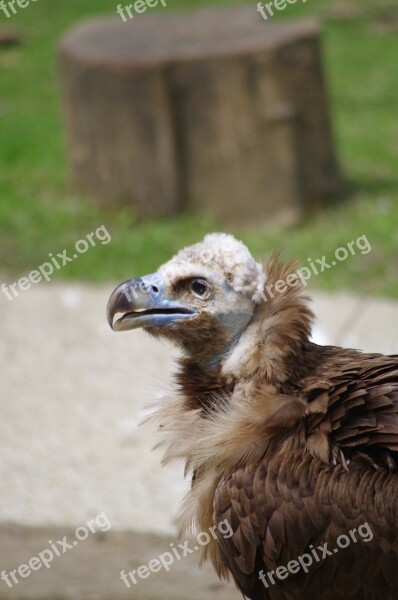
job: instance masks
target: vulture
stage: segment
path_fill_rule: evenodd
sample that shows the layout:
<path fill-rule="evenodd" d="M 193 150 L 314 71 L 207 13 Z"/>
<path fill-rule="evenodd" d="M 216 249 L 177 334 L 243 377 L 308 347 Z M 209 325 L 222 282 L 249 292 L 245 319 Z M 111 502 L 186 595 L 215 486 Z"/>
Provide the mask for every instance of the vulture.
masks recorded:
<path fill-rule="evenodd" d="M 118 286 L 108 300 L 108 321 L 115 332 L 143 328 L 151 335 L 170 340 L 182 350 L 172 390 L 164 395 L 149 418 L 159 432 L 165 462 L 182 460 L 192 483 L 180 511 L 180 533 L 205 532 L 214 527 L 215 535 L 202 550 L 201 560 L 210 559 L 221 578 L 232 578 L 244 597 L 250 600 L 398 600 L 398 357 L 314 344 L 311 340 L 313 315 L 294 262 L 285 265 L 276 254 L 260 264 L 243 243 L 228 234 L 212 233 L 201 242 L 183 249 L 151 275 L 131 279 Z M 228 521 L 232 533 L 225 537 L 215 526 Z"/>

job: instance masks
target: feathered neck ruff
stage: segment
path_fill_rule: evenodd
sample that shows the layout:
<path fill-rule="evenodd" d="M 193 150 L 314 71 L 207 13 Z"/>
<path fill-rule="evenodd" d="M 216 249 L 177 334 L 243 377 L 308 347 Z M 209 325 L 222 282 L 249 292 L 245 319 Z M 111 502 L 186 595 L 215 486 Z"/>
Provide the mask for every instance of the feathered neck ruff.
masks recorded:
<path fill-rule="evenodd" d="M 191 359 L 182 359 L 177 377 L 177 387 L 159 399 L 155 411 L 147 420 L 156 426 L 161 437 L 158 445 L 164 449 L 164 464 L 174 461 L 184 461 L 186 472 L 192 474 L 192 487 L 181 509 L 180 533 L 197 528 L 203 530 L 212 524 L 212 499 L 218 482 L 233 468 L 260 459 L 273 443 L 281 444 L 288 430 L 295 426 L 306 408 L 304 401 L 289 391 L 296 381 L 305 375 L 302 365 L 312 362 L 298 355 L 306 353 L 311 356 L 309 339 L 311 323 L 313 316 L 299 281 L 283 290 L 282 283 L 273 291 L 278 282 L 287 280 L 297 266 L 293 263 L 284 266 L 275 257 L 264 264 L 267 280 L 263 302 L 258 305 L 254 318 L 229 356 L 215 369 L 205 370 Z M 214 561 L 214 549 L 208 548 L 209 552 Z"/>
<path fill-rule="evenodd" d="M 294 261 L 284 265 L 276 256 L 265 262 L 264 268 L 267 278 L 262 295 L 262 300 L 257 306 L 251 322 L 228 357 L 222 362 L 221 375 L 229 382 L 246 378 L 258 377 L 271 383 L 282 382 L 286 380 L 286 372 L 291 360 L 299 354 L 309 339 L 314 316 L 309 306 L 309 298 L 304 294 L 302 282 L 297 274 L 298 266 Z"/>

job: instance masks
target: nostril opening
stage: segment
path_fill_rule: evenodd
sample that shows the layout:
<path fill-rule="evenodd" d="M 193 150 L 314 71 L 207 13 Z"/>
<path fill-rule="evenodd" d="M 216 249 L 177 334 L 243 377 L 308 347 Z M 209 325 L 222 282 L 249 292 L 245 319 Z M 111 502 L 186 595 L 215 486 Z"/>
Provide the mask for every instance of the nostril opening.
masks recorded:
<path fill-rule="evenodd" d="M 154 293 L 158 293 L 159 291 L 158 287 L 153 285 L 152 288 L 152 289 Z"/>

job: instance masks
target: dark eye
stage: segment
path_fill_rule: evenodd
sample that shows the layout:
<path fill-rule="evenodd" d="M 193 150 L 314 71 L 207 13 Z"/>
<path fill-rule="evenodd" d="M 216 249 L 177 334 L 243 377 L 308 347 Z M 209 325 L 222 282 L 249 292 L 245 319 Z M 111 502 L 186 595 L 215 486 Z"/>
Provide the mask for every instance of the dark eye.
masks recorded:
<path fill-rule="evenodd" d="M 192 281 L 191 286 L 191 291 L 197 296 L 201 298 L 202 298 L 206 297 L 209 291 L 209 286 L 207 282 L 205 280 L 201 279 L 196 279 Z"/>

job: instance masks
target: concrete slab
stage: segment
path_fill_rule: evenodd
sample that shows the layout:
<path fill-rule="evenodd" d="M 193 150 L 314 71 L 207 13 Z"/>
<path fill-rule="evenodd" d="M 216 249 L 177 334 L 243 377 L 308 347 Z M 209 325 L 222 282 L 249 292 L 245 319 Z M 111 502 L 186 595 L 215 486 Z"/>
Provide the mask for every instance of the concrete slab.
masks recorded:
<path fill-rule="evenodd" d="M 358 311 L 361 303 L 361 299 L 352 297 L 344 293 L 337 295 L 332 295 L 318 292 L 314 293 L 310 293 L 313 301 L 312 308 L 316 316 L 316 326 L 318 330 L 322 332 L 323 340 L 319 343 L 341 346 L 342 336 Z"/>
<path fill-rule="evenodd" d="M 112 333 L 105 319 L 105 307 L 112 285 L 96 289 L 84 286 L 52 286 L 37 287 L 12 301 L 2 300 L 0 314 L 1 341 L 0 358 L 3 368 L 0 408 L 0 481 L 0 522 L 12 521 L 27 525 L 58 524 L 79 525 L 104 510 L 114 527 L 139 531 L 173 532 L 176 509 L 188 485 L 184 483 L 181 469 L 160 468 L 160 454 L 151 451 L 154 442 L 149 431 L 138 426 L 144 412 L 144 408 L 167 383 L 171 366 L 170 348 L 153 341 L 140 330 L 133 335 Z"/>
<path fill-rule="evenodd" d="M 329 344 L 345 347 L 355 348 L 367 352 L 373 352 L 385 354 L 393 354 L 398 353 L 398 303 L 393 301 L 378 299 L 353 297 L 345 293 L 329 294 L 317 292 L 311 294 L 313 298 L 313 309 L 317 318 L 317 324 Z"/>
<path fill-rule="evenodd" d="M 352 322 L 348 325 L 341 338 L 343 344 L 351 347 L 368 349 L 375 352 L 393 354 L 398 354 L 398 312 L 397 303 L 384 301 L 382 302 L 368 299 L 362 303 L 354 317 Z"/>

